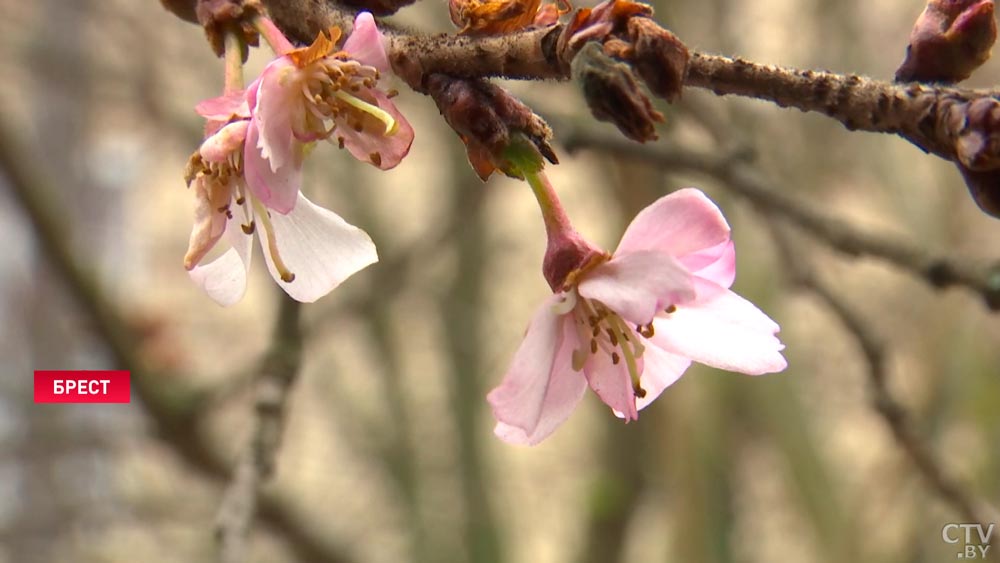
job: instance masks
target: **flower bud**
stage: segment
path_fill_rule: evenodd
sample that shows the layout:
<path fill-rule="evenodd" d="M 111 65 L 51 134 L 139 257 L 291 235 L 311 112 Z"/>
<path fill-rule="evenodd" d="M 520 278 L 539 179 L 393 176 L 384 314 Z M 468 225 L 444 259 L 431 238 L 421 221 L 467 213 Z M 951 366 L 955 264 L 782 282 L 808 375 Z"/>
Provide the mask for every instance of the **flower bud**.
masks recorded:
<path fill-rule="evenodd" d="M 902 82 L 909 81 L 954 83 L 968 78 L 974 70 L 988 60 L 997 35 L 993 0 L 930 0 L 917 20 L 912 31 L 905 59 L 897 70 L 895 79 Z"/>

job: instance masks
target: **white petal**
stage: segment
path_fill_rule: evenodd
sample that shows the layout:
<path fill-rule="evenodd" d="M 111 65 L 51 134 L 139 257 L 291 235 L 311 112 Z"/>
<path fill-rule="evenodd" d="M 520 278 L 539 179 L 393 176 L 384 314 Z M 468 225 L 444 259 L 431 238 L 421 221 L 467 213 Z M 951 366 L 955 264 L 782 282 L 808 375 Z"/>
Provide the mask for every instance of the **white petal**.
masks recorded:
<path fill-rule="evenodd" d="M 778 325 L 754 305 L 728 289 L 713 285 L 712 291 L 704 291 L 699 287 L 699 301 L 686 306 L 678 306 L 675 312 L 657 317 L 654 323 L 655 334 L 652 339 L 654 343 L 668 351 L 714 367 L 755 375 L 780 371 L 788 365 L 780 352 L 784 347 L 775 335 L 779 329 Z M 698 286 L 711 284 L 702 280 Z M 710 293 L 713 297 L 701 299 Z"/>
<path fill-rule="evenodd" d="M 338 215 L 314 204 L 299 192 L 297 203 L 288 215 L 272 212 L 270 217 L 280 258 L 295 277 L 292 282 L 283 282 L 266 247 L 265 233 L 259 224 L 257 230 L 265 247 L 264 255 L 269 270 L 279 285 L 293 298 L 302 302 L 313 302 L 329 293 L 350 276 L 378 260 L 375 246 L 366 232 L 348 223 Z"/>
<path fill-rule="evenodd" d="M 207 264 L 199 265 L 189 271 L 190 278 L 211 298 L 222 306 L 230 306 L 240 301 L 245 293 L 247 285 L 247 273 L 251 264 L 252 236 L 243 232 L 238 218 L 227 222 L 225 237 L 233 246 L 217 259 Z"/>

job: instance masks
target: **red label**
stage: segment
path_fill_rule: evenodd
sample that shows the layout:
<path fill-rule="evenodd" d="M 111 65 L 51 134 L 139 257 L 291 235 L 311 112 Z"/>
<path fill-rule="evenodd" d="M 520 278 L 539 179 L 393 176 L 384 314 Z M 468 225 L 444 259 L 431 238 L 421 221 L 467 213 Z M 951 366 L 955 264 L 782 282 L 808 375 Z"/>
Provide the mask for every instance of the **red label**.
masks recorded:
<path fill-rule="evenodd" d="M 35 370 L 34 375 L 34 403 L 130 403 L 130 372 L 122 370 L 72 370 L 50 371 Z"/>

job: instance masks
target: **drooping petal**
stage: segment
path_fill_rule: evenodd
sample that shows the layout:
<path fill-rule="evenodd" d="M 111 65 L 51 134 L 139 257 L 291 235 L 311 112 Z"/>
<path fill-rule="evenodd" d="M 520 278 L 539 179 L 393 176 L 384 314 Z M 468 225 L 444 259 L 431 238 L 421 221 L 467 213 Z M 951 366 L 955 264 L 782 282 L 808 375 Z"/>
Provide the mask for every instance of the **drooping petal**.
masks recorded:
<path fill-rule="evenodd" d="M 616 256 L 592 270 L 577 287 L 581 296 L 600 301 L 631 323 L 640 325 L 649 324 L 656 312 L 667 306 L 692 300 L 694 296 L 691 275 L 671 256 L 655 251 L 637 251 Z"/>
<path fill-rule="evenodd" d="M 568 418 L 586 391 L 587 383 L 582 373 L 573 370 L 571 358 L 578 341 L 571 316 L 557 314 L 552 308 L 561 295 L 554 295 L 545 301 L 535 314 L 522 343 L 500 385 L 489 393 L 487 398 L 498 421 L 494 431 L 497 436 L 507 442 L 526 445 L 535 445 L 549 435 Z"/>
<path fill-rule="evenodd" d="M 378 107 L 390 114 L 396 122 L 396 129 L 392 134 L 384 135 L 384 123 L 373 118 L 365 120 L 375 122 L 367 126 L 361 131 L 357 131 L 347 124 L 340 121 L 333 137 L 343 137 L 345 148 L 358 160 L 371 163 L 384 170 L 392 169 L 408 154 L 414 138 L 414 132 L 410 124 L 386 95 L 377 89 L 369 89 L 368 93 Z"/>
<path fill-rule="evenodd" d="M 692 188 L 686 188 L 662 197 L 641 211 L 630 224 L 620 242 L 615 255 L 641 251 L 654 250 L 678 257 L 718 245 L 729 240 L 730 228 L 717 206 L 702 191 Z"/>
<path fill-rule="evenodd" d="M 376 249 L 368 234 L 347 222 L 337 214 L 316 205 L 300 193 L 294 208 L 286 215 L 272 214 L 270 219 L 279 256 L 286 266 L 296 276 L 292 282 L 281 281 L 281 277 L 267 248 L 266 231 L 259 226 L 257 230 L 265 247 L 264 255 L 269 270 L 281 288 L 297 301 L 312 302 L 327 294 L 352 275 L 367 266 L 378 261 Z"/>
<path fill-rule="evenodd" d="M 665 388 L 673 384 L 681 377 L 691 364 L 691 360 L 682 356 L 668 352 L 662 349 L 653 342 L 645 341 L 644 364 L 644 368 L 639 384 L 646 393 L 643 397 L 636 397 L 636 410 L 642 410 L 659 396 Z"/>
<path fill-rule="evenodd" d="M 189 242 L 189 247 L 184 259 L 185 269 L 190 270 L 194 268 L 216 244 L 226 231 L 227 220 L 226 209 L 232 199 L 232 185 L 228 183 L 222 184 L 216 183 L 212 177 L 202 176 L 195 180 L 194 184 L 196 203 L 194 223 Z"/>
<path fill-rule="evenodd" d="M 381 73 L 388 73 L 391 69 L 385 50 L 382 36 L 371 13 L 367 12 L 360 12 L 355 19 L 352 32 L 345 42 L 343 48 L 353 58 L 366 65 L 374 67 Z"/>
<path fill-rule="evenodd" d="M 259 131 L 258 139 L 255 144 L 273 172 L 293 164 L 295 149 L 292 125 L 294 112 L 301 109 L 304 103 L 301 88 L 296 78 L 299 71 L 287 57 L 278 57 L 266 66 L 259 79 L 253 110 L 253 118 Z"/>
<path fill-rule="evenodd" d="M 189 273 L 190 278 L 211 298 L 222 306 L 230 306 L 240 301 L 245 293 L 247 285 L 247 275 L 251 262 L 252 236 L 245 234 L 236 219 L 227 222 L 225 238 L 233 246 L 214 261 L 194 268 Z"/>
<path fill-rule="evenodd" d="M 755 375 L 780 371 L 787 367 L 787 362 L 780 352 L 784 347 L 776 336 L 779 326 L 753 304 L 728 289 L 703 281 L 698 284 L 698 300 L 687 306 L 678 306 L 675 312 L 658 316 L 655 321 L 652 342 L 667 351 L 718 368 Z"/>
<path fill-rule="evenodd" d="M 604 403 L 610 407 L 616 413 L 627 421 L 638 419 L 635 394 L 631 377 L 625 360 L 619 356 L 618 364 L 613 363 L 611 356 L 603 351 L 590 355 L 583 368 L 589 385 Z M 639 357 L 639 373 L 643 371 L 643 360 Z"/>
<path fill-rule="evenodd" d="M 290 164 L 274 172 L 257 147 L 258 135 L 257 122 L 251 121 L 248 127 L 244 151 L 244 176 L 248 187 L 255 197 L 261 201 L 267 208 L 272 209 L 282 214 L 286 214 L 290 212 L 296 203 L 301 185 L 302 177 L 301 164 L 295 165 Z"/>
<path fill-rule="evenodd" d="M 199 149 L 202 158 L 209 162 L 219 163 L 227 161 L 232 154 L 241 149 L 246 136 L 249 120 L 238 120 L 224 126 L 204 141 Z"/>
<path fill-rule="evenodd" d="M 734 281 L 736 272 L 735 255 L 735 244 L 730 240 L 713 247 L 680 257 L 679 262 L 683 265 L 695 276 L 712 282 L 726 288 L 730 288 Z"/>

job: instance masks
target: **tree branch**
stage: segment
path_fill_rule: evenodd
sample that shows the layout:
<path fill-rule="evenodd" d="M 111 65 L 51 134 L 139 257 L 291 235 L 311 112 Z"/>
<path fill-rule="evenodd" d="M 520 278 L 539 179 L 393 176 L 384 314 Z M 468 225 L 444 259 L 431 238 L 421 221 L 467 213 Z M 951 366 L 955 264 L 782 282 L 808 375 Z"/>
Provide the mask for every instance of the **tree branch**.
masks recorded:
<path fill-rule="evenodd" d="M 273 475 L 287 411 L 287 401 L 301 364 L 303 340 L 299 321 L 300 304 L 283 294 L 278 319 L 275 325 L 270 349 L 265 357 L 258 375 L 255 405 L 256 415 L 252 438 L 236 467 L 219 509 L 216 527 L 217 539 L 220 550 L 220 560 L 224 563 L 242 563 L 246 557 L 246 541 L 256 512 L 259 487 Z"/>
<path fill-rule="evenodd" d="M 639 145 L 581 128 L 564 129 L 563 143 L 570 152 L 582 148 L 592 148 L 627 158 L 636 159 L 671 171 L 686 170 L 705 174 L 719 180 L 723 185 L 772 213 L 779 213 L 841 253 L 853 256 L 866 255 L 879 258 L 913 274 L 936 289 L 957 285 L 978 293 L 990 310 L 1000 310 L 1000 264 L 984 266 L 943 253 L 932 252 L 904 238 L 861 228 L 785 192 L 770 188 L 776 183 L 765 178 L 750 164 L 741 158 L 696 151 L 662 142 L 655 145 Z"/>
<path fill-rule="evenodd" d="M 969 522 L 987 523 L 995 521 L 998 515 L 997 511 L 983 500 L 974 498 L 960 483 L 949 475 L 935 457 L 931 448 L 914 430 L 905 407 L 895 399 L 888 385 L 888 373 L 884 343 L 866 319 L 841 299 L 826 282 L 822 280 L 792 247 L 791 238 L 778 226 L 772 224 L 771 232 L 784 261 L 788 266 L 794 281 L 814 293 L 837 317 L 859 346 L 868 366 L 868 376 L 873 407 L 889 427 L 896 442 L 907 455 L 932 490 L 964 519 Z M 994 534 L 991 543 L 995 553 L 1000 542 Z"/>
<path fill-rule="evenodd" d="M 180 384 L 180 378 L 153 371 L 137 352 L 140 343 L 125 318 L 106 294 L 86 266 L 88 258 L 74 254 L 68 243 L 72 238 L 55 199 L 59 191 L 45 174 L 39 160 L 18 145 L 9 125 L 0 119 L 0 169 L 15 200 L 19 204 L 39 243 L 39 248 L 78 305 L 83 316 L 93 324 L 94 332 L 109 349 L 114 366 L 131 371 L 134 391 L 154 423 L 158 437 L 173 448 L 192 468 L 213 479 L 226 479 L 231 473 L 230 465 L 201 432 L 201 414 L 206 393 Z M 329 538 L 311 530 L 293 505 L 285 499 L 269 493 L 261 499 L 261 518 L 282 536 L 300 560 L 312 563 L 340 563 L 350 561 L 339 546 L 332 544 Z"/>

